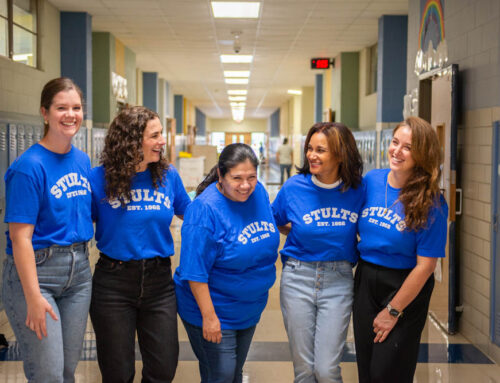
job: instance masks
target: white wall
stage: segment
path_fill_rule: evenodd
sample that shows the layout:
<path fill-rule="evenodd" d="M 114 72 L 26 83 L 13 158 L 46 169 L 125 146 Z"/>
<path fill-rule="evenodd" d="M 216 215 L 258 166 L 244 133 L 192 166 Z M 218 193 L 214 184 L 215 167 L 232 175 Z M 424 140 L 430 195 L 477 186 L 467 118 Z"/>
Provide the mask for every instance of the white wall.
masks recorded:
<path fill-rule="evenodd" d="M 263 132 L 268 133 L 268 119 L 245 119 L 240 124 L 231 119 L 220 119 L 206 118 L 206 126 L 207 132 Z"/>

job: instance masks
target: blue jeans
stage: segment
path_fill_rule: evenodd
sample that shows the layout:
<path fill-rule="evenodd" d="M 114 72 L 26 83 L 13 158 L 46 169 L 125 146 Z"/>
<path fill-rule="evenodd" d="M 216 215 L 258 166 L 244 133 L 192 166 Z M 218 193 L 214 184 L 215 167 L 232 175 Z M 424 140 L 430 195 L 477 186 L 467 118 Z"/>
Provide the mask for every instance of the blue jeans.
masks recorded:
<path fill-rule="evenodd" d="M 179 349 L 177 325 L 177 309 L 174 285 L 172 277 L 170 257 L 136 260 L 125 262 L 109 258 L 101 253 L 100 258 L 95 267 L 90 315 L 96 336 L 97 356 L 103 383 L 114 382 L 132 383 L 135 375 L 135 345 L 136 331 L 143 364 L 142 373 L 142 382 L 155 383 L 168 383 L 173 380 L 177 366 Z"/>
<path fill-rule="evenodd" d="M 245 362 L 256 327 L 256 326 L 240 330 L 222 330 L 222 340 L 219 344 L 206 341 L 203 337 L 203 329 L 183 321 L 186 330 L 193 350 L 199 361 L 199 367 L 201 379 L 201 383 L 241 383 L 243 366 Z"/>
<path fill-rule="evenodd" d="M 321 383 L 342 382 L 340 365 L 352 308 L 353 296 L 353 277 L 351 264 L 347 261 L 303 262 L 289 256 L 284 266 L 281 279 L 280 300 L 285 327 L 288 335 L 290 348 L 294 367 L 295 383 Z"/>
<path fill-rule="evenodd" d="M 25 325 L 27 314 L 27 307 L 21 283 L 12 256 L 8 255 L 5 263 L 3 277 L 3 300 L 6 313 L 19 345 L 23 360 L 24 372 L 29 382 L 44 383 L 75 382 L 74 374 L 81 352 L 88 316 L 91 293 L 91 273 L 86 242 L 64 247 L 55 246 L 35 251 L 36 267 L 40 289 L 42 294 L 52 306 L 59 320 L 55 322 L 50 315 L 46 315 L 47 336 L 39 340 L 34 332 Z"/>

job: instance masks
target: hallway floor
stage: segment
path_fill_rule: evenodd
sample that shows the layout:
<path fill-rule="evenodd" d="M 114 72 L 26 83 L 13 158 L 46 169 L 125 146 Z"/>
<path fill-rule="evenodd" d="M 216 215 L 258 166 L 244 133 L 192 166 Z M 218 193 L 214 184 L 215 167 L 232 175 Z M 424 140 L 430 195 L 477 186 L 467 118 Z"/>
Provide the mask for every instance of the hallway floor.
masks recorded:
<path fill-rule="evenodd" d="M 430 316 L 423 333 L 419 359 L 414 382 L 427 383 L 500 383 L 500 367 L 494 363 L 480 351 L 459 334 L 451 336 L 442 331 Z M 281 265 L 278 259 L 277 270 L 277 281 L 271 290 L 268 304 L 258 325 L 244 370 L 244 383 L 256 382 L 261 383 L 289 383 L 293 381 L 293 369 L 288 348 L 287 338 L 284 328 L 279 303 L 279 281 Z M 0 313 L 0 333 L 5 334 L 9 343 L 9 348 L 0 350 L 0 382 L 16 383 L 26 382 L 14 337 L 3 312 Z M 89 320 L 81 360 L 77 368 L 76 383 L 100 382 L 100 375 L 96 360 L 95 337 Z M 199 382 L 198 366 L 189 344 L 187 336 L 179 320 L 180 354 L 179 363 L 174 383 L 186 383 Z M 347 345 L 342 364 L 342 371 L 344 383 L 357 382 L 356 367 L 351 324 L 348 335 Z M 173 258 L 173 268 L 177 267 L 181 220 L 175 219 L 171 227 L 176 243 L 176 254 Z M 140 355 L 136 347 L 136 376 L 134 382 L 140 382 L 141 366 Z M 278 186 L 269 186 L 270 197 L 274 198 L 278 190 Z M 92 252 L 93 265 L 98 255 L 94 248 Z"/>

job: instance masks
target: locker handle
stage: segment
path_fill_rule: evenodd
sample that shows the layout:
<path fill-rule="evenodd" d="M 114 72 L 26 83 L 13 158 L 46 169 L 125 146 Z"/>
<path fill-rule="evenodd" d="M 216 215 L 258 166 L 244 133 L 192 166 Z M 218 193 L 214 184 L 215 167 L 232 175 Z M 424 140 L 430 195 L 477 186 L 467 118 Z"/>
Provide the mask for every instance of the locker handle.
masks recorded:
<path fill-rule="evenodd" d="M 455 204 L 459 206 L 458 210 L 456 207 L 456 215 L 461 215 L 462 213 L 462 189 L 460 188 L 456 188 L 456 200 L 457 204 Z"/>

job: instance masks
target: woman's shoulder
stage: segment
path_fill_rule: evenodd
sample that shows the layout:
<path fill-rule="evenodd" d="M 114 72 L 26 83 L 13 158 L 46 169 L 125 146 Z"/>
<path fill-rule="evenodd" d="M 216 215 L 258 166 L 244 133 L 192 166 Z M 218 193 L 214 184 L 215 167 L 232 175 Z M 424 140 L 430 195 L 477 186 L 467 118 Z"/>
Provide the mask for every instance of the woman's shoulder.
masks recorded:
<path fill-rule="evenodd" d="M 18 172 L 30 175 L 46 167 L 46 159 L 45 152 L 42 146 L 38 144 L 34 144 L 18 157 L 15 160 L 9 168 L 8 171 L 10 173 Z"/>

